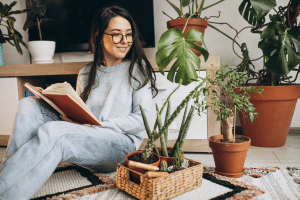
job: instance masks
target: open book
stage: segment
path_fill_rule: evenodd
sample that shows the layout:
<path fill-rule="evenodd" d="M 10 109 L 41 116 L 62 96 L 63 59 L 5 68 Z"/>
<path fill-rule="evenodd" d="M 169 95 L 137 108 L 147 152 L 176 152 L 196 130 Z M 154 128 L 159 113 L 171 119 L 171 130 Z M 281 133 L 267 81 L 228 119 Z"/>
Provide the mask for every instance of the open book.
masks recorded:
<path fill-rule="evenodd" d="M 51 85 L 44 90 L 42 88 L 33 86 L 29 83 L 25 83 L 24 86 L 36 96 L 36 97 L 45 101 L 57 111 L 61 115 L 69 118 L 74 121 L 82 124 L 86 124 L 97 125 L 101 126 L 101 124 L 92 113 L 70 84 L 68 83 L 56 83 Z"/>

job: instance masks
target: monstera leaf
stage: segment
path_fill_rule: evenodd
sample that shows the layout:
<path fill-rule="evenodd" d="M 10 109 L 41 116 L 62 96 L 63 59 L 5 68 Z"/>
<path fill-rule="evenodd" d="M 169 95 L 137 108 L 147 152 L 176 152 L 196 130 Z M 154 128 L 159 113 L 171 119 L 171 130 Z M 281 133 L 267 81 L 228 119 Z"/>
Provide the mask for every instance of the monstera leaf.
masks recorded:
<path fill-rule="evenodd" d="M 280 22 L 270 22 L 267 27 L 262 33 L 261 38 L 262 39 L 257 46 L 262 50 L 264 55 L 267 59 L 267 62 L 264 64 L 269 71 L 278 76 L 282 76 L 286 75 L 300 63 L 300 27 L 296 26 L 290 29 L 285 29 L 284 25 Z"/>
<path fill-rule="evenodd" d="M 162 74 L 167 66 L 175 59 L 176 59 L 169 72 L 167 78 L 169 81 L 179 83 L 183 85 L 187 85 L 192 82 L 198 78 L 193 62 L 195 63 L 199 70 L 200 70 L 201 59 L 191 50 L 191 48 L 196 50 L 200 52 L 204 57 L 205 62 L 208 58 L 209 54 L 207 50 L 206 46 L 204 42 L 202 33 L 194 29 L 191 29 L 184 38 L 183 31 L 177 28 L 172 28 L 165 32 L 161 37 L 158 43 L 158 49 L 156 55 L 156 62 Z M 199 46 L 194 42 L 201 42 L 204 47 Z"/>
<path fill-rule="evenodd" d="M 264 23 L 265 21 L 265 17 L 268 12 L 276 6 L 276 0 L 243 0 L 239 7 L 239 12 L 248 23 L 256 27 Z"/>

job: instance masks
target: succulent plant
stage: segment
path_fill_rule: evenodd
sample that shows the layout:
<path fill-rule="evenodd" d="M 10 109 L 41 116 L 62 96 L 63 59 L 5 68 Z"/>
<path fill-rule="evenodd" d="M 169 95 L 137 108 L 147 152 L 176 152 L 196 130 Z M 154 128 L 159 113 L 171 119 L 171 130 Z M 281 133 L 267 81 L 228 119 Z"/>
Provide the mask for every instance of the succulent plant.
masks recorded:
<path fill-rule="evenodd" d="M 206 79 L 202 79 L 204 80 L 196 86 L 183 100 L 168 118 L 168 110 L 167 113 L 166 119 L 164 124 L 162 124 L 161 115 L 163 109 L 170 101 L 171 96 L 178 87 L 174 89 L 174 91 L 170 94 L 167 99 L 164 103 L 162 108 L 160 110 L 157 106 L 157 116 L 153 131 L 152 132 L 150 128 L 146 117 L 143 108 L 139 104 L 142 115 L 147 134 L 149 139 L 146 145 L 144 152 L 145 157 L 142 158 L 146 159 L 148 158 L 147 155 L 150 155 L 149 151 L 153 149 L 149 148 L 154 148 L 153 150 L 156 154 L 157 149 L 155 145 L 155 141 L 160 138 L 161 142 L 161 146 L 163 154 L 162 155 L 166 157 L 169 157 L 167 150 L 167 138 L 165 134 L 168 129 L 170 125 L 179 114 L 185 106 L 185 113 L 183 117 L 182 123 L 178 137 L 176 142 L 170 155 L 172 158 L 175 150 L 181 152 L 187 133 L 190 124 L 193 116 L 194 108 L 195 107 L 191 106 L 189 113 L 187 117 L 186 116 L 188 105 L 189 100 L 200 92 L 197 90 L 202 90 Z M 158 134 L 156 131 L 156 127 L 158 127 Z M 168 107 L 169 111 L 170 109 L 169 105 Z"/>
<path fill-rule="evenodd" d="M 162 160 L 160 164 L 160 170 L 165 171 L 167 171 L 168 166 L 166 161 L 164 160 Z"/>
<path fill-rule="evenodd" d="M 175 150 L 174 155 L 174 157 L 173 166 L 175 170 L 180 170 L 184 161 L 184 156 L 182 156 L 181 151 L 177 150 Z M 177 148 L 175 149 L 179 149 L 179 143 L 176 144 Z"/>

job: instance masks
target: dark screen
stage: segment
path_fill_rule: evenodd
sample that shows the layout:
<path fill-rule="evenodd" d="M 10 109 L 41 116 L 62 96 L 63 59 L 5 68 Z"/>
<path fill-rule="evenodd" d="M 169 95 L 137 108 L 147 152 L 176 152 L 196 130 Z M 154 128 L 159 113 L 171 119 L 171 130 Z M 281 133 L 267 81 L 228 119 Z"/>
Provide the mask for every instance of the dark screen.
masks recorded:
<path fill-rule="evenodd" d="M 66 52 L 85 51 L 89 51 L 89 43 L 90 31 L 92 20 L 95 14 L 104 7 L 115 5 L 122 7 L 128 10 L 136 23 L 140 32 L 143 47 L 155 47 L 154 30 L 153 4 L 153 0 L 39 0 L 40 4 L 46 5 L 46 13 L 45 17 L 47 20 L 42 20 L 42 34 L 43 40 L 49 40 L 56 41 L 56 48 L 55 52 Z M 37 27 L 31 27 L 29 30 L 29 41 L 38 40 L 39 38 Z"/>

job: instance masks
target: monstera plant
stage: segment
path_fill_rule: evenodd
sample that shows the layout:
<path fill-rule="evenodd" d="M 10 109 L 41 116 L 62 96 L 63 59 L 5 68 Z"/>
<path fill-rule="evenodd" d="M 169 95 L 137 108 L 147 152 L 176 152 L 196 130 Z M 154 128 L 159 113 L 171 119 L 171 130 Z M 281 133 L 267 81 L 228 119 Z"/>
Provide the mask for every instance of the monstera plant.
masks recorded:
<path fill-rule="evenodd" d="M 174 59 L 175 61 L 171 67 L 167 76 L 167 79 L 172 82 L 178 83 L 183 85 L 187 85 L 196 80 L 198 76 L 193 63 L 194 62 L 200 71 L 201 60 L 190 48 L 197 50 L 203 55 L 205 62 L 208 58 L 209 54 L 204 41 L 202 33 L 194 29 L 191 29 L 184 38 L 183 34 L 187 24 L 190 16 L 187 21 L 183 30 L 176 28 L 172 28 L 163 33 L 159 41 L 156 56 L 156 62 L 159 68 L 159 70 L 163 75 L 166 68 Z M 194 43 L 196 42 L 202 42 L 202 47 Z"/>
<path fill-rule="evenodd" d="M 253 76 L 257 80 L 255 88 L 263 85 L 263 96 L 251 96 L 250 100 L 253 104 L 259 114 L 259 119 L 253 122 L 241 120 L 244 135 L 250 137 L 252 141 L 252 145 L 267 147 L 276 147 L 285 145 L 287 136 L 297 101 L 300 96 L 300 84 L 291 84 L 295 82 L 300 72 L 300 27 L 297 19 L 300 13 L 300 0 L 288 0 L 286 6 L 277 6 L 276 0 L 243 0 L 239 7 L 240 13 L 250 26 L 244 28 L 251 28 L 251 32 L 261 35 L 257 46 L 262 50 L 263 56 L 262 55 L 263 68 L 257 72 L 253 69 L 250 70 L 245 68 L 249 76 Z M 293 71 L 297 74 L 294 77 L 289 73 Z M 244 63 L 251 62 L 250 58 L 249 60 L 243 60 Z M 274 14 L 269 14 L 272 10 Z M 269 19 L 267 21 L 267 14 Z"/>
<path fill-rule="evenodd" d="M 260 34 L 260 40 L 258 43 L 258 47 L 263 51 L 263 65 L 264 69 L 260 71 L 254 76 L 258 78 L 257 81 L 257 85 L 278 85 L 282 82 L 292 81 L 288 74 L 292 71 L 300 71 L 299 65 L 300 63 L 300 27 L 297 23 L 297 18 L 300 13 L 300 0 L 289 0 L 287 6 L 277 6 L 276 0 L 243 0 L 239 7 L 239 12 L 250 25 L 251 31 L 253 33 Z M 271 11 L 275 11 L 275 14 L 269 14 L 269 19 L 267 22 L 266 17 Z M 255 72 L 254 68 L 252 72 L 252 76 Z"/>

